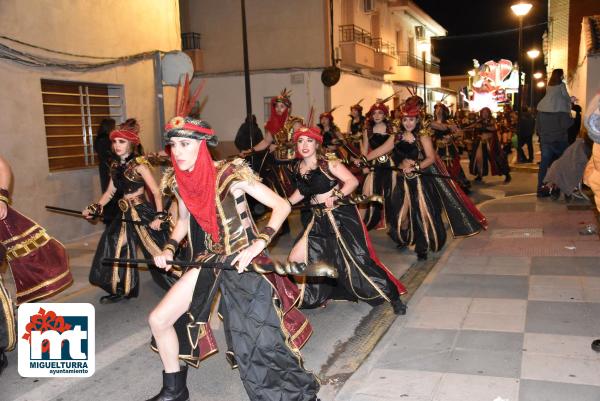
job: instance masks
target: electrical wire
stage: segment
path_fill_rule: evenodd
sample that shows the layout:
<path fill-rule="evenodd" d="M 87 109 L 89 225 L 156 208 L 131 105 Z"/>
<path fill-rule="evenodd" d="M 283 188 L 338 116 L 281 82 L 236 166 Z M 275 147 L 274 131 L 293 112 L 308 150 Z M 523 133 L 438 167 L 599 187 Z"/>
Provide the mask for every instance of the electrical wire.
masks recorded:
<path fill-rule="evenodd" d="M 24 42 L 7 36 L 0 35 L 0 39 L 10 41 L 21 45 L 48 52 L 67 56 L 102 60 L 106 60 L 97 62 L 75 61 L 65 60 L 39 55 L 16 49 L 5 44 L 0 43 L 0 58 L 26 66 L 40 68 L 60 68 L 72 71 L 84 71 L 116 65 L 123 64 L 129 64 L 150 58 L 157 52 L 165 53 L 159 50 L 154 50 L 121 57 L 100 57 L 84 55 L 54 50 Z"/>
<path fill-rule="evenodd" d="M 449 36 L 435 36 L 431 37 L 431 39 L 440 41 L 445 40 L 458 40 L 478 38 L 490 36 L 502 35 L 511 33 L 518 32 L 518 27 L 513 29 L 509 29 L 489 32 L 478 33 L 474 34 L 457 35 Z M 547 21 L 542 23 L 536 24 L 523 27 L 524 30 L 534 28 L 540 26 L 547 25 Z"/>

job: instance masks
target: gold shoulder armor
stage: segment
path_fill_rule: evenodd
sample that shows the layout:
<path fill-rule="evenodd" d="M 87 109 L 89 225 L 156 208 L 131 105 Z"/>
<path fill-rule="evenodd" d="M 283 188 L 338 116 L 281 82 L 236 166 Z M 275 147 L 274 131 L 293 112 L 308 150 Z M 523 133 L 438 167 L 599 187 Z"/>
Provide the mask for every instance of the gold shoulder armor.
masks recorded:
<path fill-rule="evenodd" d="M 135 161 L 137 165 L 145 165 L 149 167 L 153 167 L 145 156 L 139 156 L 135 158 Z"/>
<path fill-rule="evenodd" d="M 425 136 L 430 137 L 434 134 L 433 133 L 430 127 L 424 127 L 420 129 L 419 134 L 421 136 Z"/>
<path fill-rule="evenodd" d="M 235 158 L 231 163 L 234 167 L 234 174 L 237 180 L 242 180 L 252 182 L 261 181 L 261 178 L 253 171 L 249 165 L 244 159 L 240 158 Z"/>
<path fill-rule="evenodd" d="M 325 155 L 325 159 L 329 162 L 335 162 L 340 161 L 340 159 L 336 154 L 335 152 L 327 152 Z"/>
<path fill-rule="evenodd" d="M 167 168 L 164 173 L 161 179 L 160 186 L 160 190 L 163 195 L 167 196 L 171 196 L 177 189 L 177 185 L 173 168 Z"/>

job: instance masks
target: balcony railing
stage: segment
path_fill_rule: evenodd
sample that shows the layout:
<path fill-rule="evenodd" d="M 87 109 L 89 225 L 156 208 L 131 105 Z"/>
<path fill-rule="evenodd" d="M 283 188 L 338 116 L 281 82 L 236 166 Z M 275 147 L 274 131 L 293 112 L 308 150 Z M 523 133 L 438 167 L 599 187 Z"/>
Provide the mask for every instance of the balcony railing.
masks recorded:
<path fill-rule="evenodd" d="M 186 50 L 201 49 L 200 42 L 200 35 L 199 33 L 191 32 L 181 33 L 182 49 L 182 50 Z"/>
<path fill-rule="evenodd" d="M 410 66 L 415 68 L 422 69 L 423 67 L 423 59 L 407 52 L 398 52 L 396 53 L 398 61 L 397 66 Z M 440 70 L 439 65 L 434 63 L 427 63 L 426 61 L 425 66 L 426 71 L 433 74 L 439 74 Z"/>
<path fill-rule="evenodd" d="M 395 57 L 396 55 L 396 49 L 394 45 L 392 43 L 382 40 L 382 38 L 373 38 L 372 41 L 372 45 L 378 53 L 384 53 Z"/>
<path fill-rule="evenodd" d="M 340 42 L 356 42 L 364 44 L 368 46 L 373 47 L 373 39 L 371 33 L 355 25 L 352 24 L 348 25 L 340 25 Z"/>

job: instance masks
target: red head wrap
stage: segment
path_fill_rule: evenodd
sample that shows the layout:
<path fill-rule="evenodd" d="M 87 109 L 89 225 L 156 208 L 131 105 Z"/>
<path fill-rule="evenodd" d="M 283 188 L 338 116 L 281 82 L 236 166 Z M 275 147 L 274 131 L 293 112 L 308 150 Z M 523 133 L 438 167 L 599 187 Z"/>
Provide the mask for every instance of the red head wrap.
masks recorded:
<path fill-rule="evenodd" d="M 422 99 L 418 96 L 410 96 L 405 102 L 402 106 L 400 110 L 401 110 L 402 117 L 420 117 L 421 110 L 423 103 Z"/>
<path fill-rule="evenodd" d="M 291 106 L 291 102 L 289 98 L 281 95 L 271 99 L 271 111 L 269 119 L 265 125 L 265 129 L 271 133 L 271 134 L 275 134 L 281 130 L 285 123 L 289 114 L 289 110 Z M 283 115 L 278 115 L 275 109 L 276 103 L 280 103 L 284 104 L 288 108 L 281 114 Z"/>
<path fill-rule="evenodd" d="M 367 114 L 368 117 L 370 118 L 373 112 L 377 110 L 379 110 L 383 112 L 386 117 L 389 116 L 389 108 L 384 103 L 376 102 L 376 103 L 372 105 Z"/>
<path fill-rule="evenodd" d="M 296 144 L 301 136 L 305 136 L 313 139 L 320 144 L 324 143 L 323 142 L 323 137 L 319 128 L 317 127 L 300 127 L 295 131 L 293 136 L 293 140 Z M 302 157 L 298 151 L 296 146 L 296 158 L 300 158 Z"/>
<path fill-rule="evenodd" d="M 113 130 L 110 134 L 109 137 L 111 141 L 117 138 L 121 138 L 131 142 L 132 144 L 136 145 L 140 143 L 139 133 L 140 127 L 135 119 L 128 119 L 123 123 L 119 125 L 117 129 Z"/>
<path fill-rule="evenodd" d="M 184 171 L 179 168 L 173 154 L 170 155 L 175 174 L 179 194 L 190 212 L 204 231 L 210 235 L 213 241 L 219 241 L 219 229 L 216 211 L 216 169 L 206 143 L 216 145 L 217 139 L 211 127 L 205 121 L 186 117 L 175 117 L 166 126 L 166 139 L 177 137 L 189 138 L 201 141 L 196 161 L 194 167 L 191 171 Z"/>

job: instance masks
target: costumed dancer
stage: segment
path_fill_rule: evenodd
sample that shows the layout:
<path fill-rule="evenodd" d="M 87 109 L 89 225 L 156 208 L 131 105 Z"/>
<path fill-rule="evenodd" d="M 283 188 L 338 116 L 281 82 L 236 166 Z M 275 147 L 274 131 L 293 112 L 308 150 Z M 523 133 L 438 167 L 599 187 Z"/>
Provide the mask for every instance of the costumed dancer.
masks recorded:
<path fill-rule="evenodd" d="M 386 228 L 386 213 L 388 213 L 389 199 L 395 184 L 395 174 L 391 169 L 393 163 L 389 156 L 389 152 L 378 152 L 375 157 L 373 151 L 375 151 L 391 138 L 393 138 L 395 133 L 392 124 L 388 119 L 389 115 L 389 108 L 385 105 L 385 101 L 378 101 L 371 106 L 368 113 L 361 145 L 361 153 L 365 157 L 367 162 L 373 161 L 374 165 L 365 178 L 362 190 L 362 194 L 368 196 L 378 195 L 382 197 L 383 203 L 373 202 L 369 204 L 364 219 L 367 229 L 370 230 L 375 228 L 380 229 Z"/>
<path fill-rule="evenodd" d="M 512 108 L 510 104 L 504 104 L 503 106 L 502 119 L 498 118 L 499 138 L 502 149 L 507 160 L 512 151 L 512 140 L 514 135 L 516 135 L 517 118 L 517 114 Z"/>
<path fill-rule="evenodd" d="M 184 401 L 189 397 L 186 385 L 187 366 L 180 366 L 178 358 L 197 366 L 205 349 L 197 344 L 210 330 L 208 324 L 212 304 L 217 291 L 221 292 L 219 311 L 223 318 L 225 335 L 229 346 L 228 358 L 235 363 L 250 401 L 314 401 L 320 385 L 314 375 L 303 368 L 299 347 L 308 339 L 312 329 L 306 319 L 294 306 L 299 296 L 298 288 L 286 277 L 270 273 L 261 274 L 256 271 L 272 262 L 265 249 L 290 212 L 289 203 L 259 181 L 252 170 L 240 158 L 230 162 L 213 163 L 206 144 L 216 146 L 217 138 L 206 121 L 177 117 L 167 124 L 166 130 L 174 171 L 162 179 L 178 199 L 179 208 L 178 219 L 170 238 L 161 255 L 154 258 L 158 266 L 168 269 L 166 261 L 172 259 L 178 244 L 185 236 L 189 236 L 195 261 L 225 260 L 224 264 L 233 269 L 193 268 L 186 271 L 149 316 L 149 323 L 164 367 L 162 391 L 153 400 Z M 248 210 L 246 194 L 265 204 L 272 212 L 266 227 L 259 232 Z M 188 322 L 176 330 L 178 320 Z M 245 271 L 252 261 L 253 271 Z M 185 110 L 180 110 L 179 115 L 186 115 Z"/>
<path fill-rule="evenodd" d="M 168 222 L 168 214 L 163 209 L 162 197 L 158 185 L 152 175 L 149 161 L 139 153 L 140 140 L 139 135 L 139 125 L 135 119 L 128 119 L 109 135 L 113 145 L 113 151 L 118 160 L 114 160 L 110 167 L 111 178 L 107 190 L 98 201 L 82 211 L 84 217 L 91 219 L 102 214 L 104 206 L 118 193 L 124 194 L 118 203 L 121 212 L 106 229 L 100 238 L 89 276 L 89 281 L 109 293 L 99 299 L 101 303 L 112 303 L 139 296 L 139 273 L 137 267 L 121 263 L 104 264 L 102 260 L 106 258 L 135 258 L 138 244 L 147 259 L 159 254 L 168 236 L 167 229 L 161 229 L 162 223 Z M 173 280 L 168 277 L 162 271 L 151 266 L 150 271 L 155 281 L 164 289 L 168 289 Z M 145 186 L 151 191 L 156 207 L 156 211 L 145 198 Z"/>
<path fill-rule="evenodd" d="M 364 99 L 360 99 L 358 102 L 350 107 L 350 112 L 347 132 L 343 135 L 345 140 L 342 152 L 344 161 L 354 160 L 360 158 L 361 153 L 360 149 L 362 140 L 363 131 L 365 127 L 366 117 L 362 114 L 363 108 L 360 104 Z M 361 189 L 365 176 L 361 168 L 352 163 L 347 166 L 353 174 L 358 179 Z"/>
<path fill-rule="evenodd" d="M 335 202 L 347 200 L 358 185 L 358 181 L 346 167 L 335 157 L 324 157 L 322 151 L 324 139 L 317 129 L 302 127 L 294 133 L 294 141 L 297 145 L 298 156 L 302 160 L 297 162 L 293 169 L 298 187 L 288 200 L 292 205 L 306 198 L 310 199 L 313 206 L 312 218 L 304 232 L 300 235 L 289 256 L 289 260 L 308 264 L 323 263 L 336 267 L 339 276 L 336 280 L 327 278 L 305 278 L 300 284 L 301 291 L 300 306 L 309 308 L 323 305 L 328 299 L 338 299 L 354 301 L 362 300 L 374 306 L 386 301 L 392 304 L 395 314 L 405 314 L 406 308 L 400 299 L 400 295 L 406 292 L 405 288 L 379 260 L 374 251 L 366 228 L 362 220 L 356 205 L 336 205 Z"/>
<path fill-rule="evenodd" d="M 0 156 L 0 265 L 6 260 L 15 280 L 17 305 L 27 302 L 31 302 L 54 295 L 64 289 L 72 283 L 73 279 L 69 270 L 67 253 L 61 243 L 47 234 L 44 228 L 9 206 L 10 200 L 9 188 L 12 174 L 9 163 Z M 14 348 L 16 340 L 15 331 L 15 323 L 12 302 L 6 291 L 0 277 L 0 373 L 8 362 L 4 353 Z"/>
<path fill-rule="evenodd" d="M 334 122 L 333 112 L 337 108 L 334 108 L 329 111 L 321 113 L 319 117 L 319 124 L 317 124 L 321 131 L 323 139 L 323 147 L 331 152 L 335 152 L 337 148 L 336 144 L 338 140 L 342 140 L 344 139 L 339 128 Z"/>
<path fill-rule="evenodd" d="M 510 171 L 508 163 L 504 153 L 500 147 L 497 135 L 496 123 L 489 108 L 485 107 L 480 110 L 480 119 L 475 123 L 475 127 L 479 132 L 474 141 L 470 156 L 469 170 L 472 175 L 476 176 L 475 181 L 480 182 L 484 176 L 490 174 L 496 176 L 505 175 L 504 183 L 509 183 L 511 179 Z"/>
<path fill-rule="evenodd" d="M 362 114 L 363 108 L 360 104 L 363 99 L 360 99 L 358 102 L 350 107 L 350 116 L 349 114 L 350 120 L 348 126 L 348 132 L 354 137 L 362 134 L 364 126 L 366 119 Z"/>
<path fill-rule="evenodd" d="M 454 135 L 459 132 L 458 127 L 449 119 L 450 113 L 449 108 L 442 103 L 438 103 L 434 108 L 434 119 L 430 125 L 434 133 L 435 145 L 438 155 L 444 163 L 446 168 L 450 174 L 459 184 L 465 193 L 469 193 L 471 185 L 465 174 L 460 162 L 462 152 L 458 145 Z"/>
<path fill-rule="evenodd" d="M 265 125 L 264 139 L 239 155 L 244 156 L 268 149 L 257 170 L 261 178 L 282 197 L 288 197 L 293 191 L 293 185 L 290 179 L 290 172 L 286 162 L 294 161 L 294 148 L 292 140 L 294 130 L 304 124 L 301 117 L 291 116 L 292 103 L 290 98 L 291 92 L 284 88 L 280 95 L 272 98 L 270 105 L 271 110 L 269 119 Z M 282 227 L 281 234 L 289 233 L 289 225 L 287 219 Z"/>
<path fill-rule="evenodd" d="M 392 151 L 392 160 L 401 170 L 397 177 L 397 182 L 391 198 L 392 212 L 389 219 L 390 226 L 389 234 L 399 247 L 414 245 L 419 260 L 426 260 L 428 250 L 436 252 L 442 248 L 446 240 L 446 230 L 442 217 L 444 211 L 448 219 L 454 237 L 474 235 L 488 226 L 486 220 L 460 188 L 449 176 L 443 163 L 436 154 L 432 142 L 430 128 L 422 126 L 423 116 L 421 98 L 414 96 L 406 100 L 402 108 L 402 130 L 395 137 L 388 140 L 375 155 Z"/>

